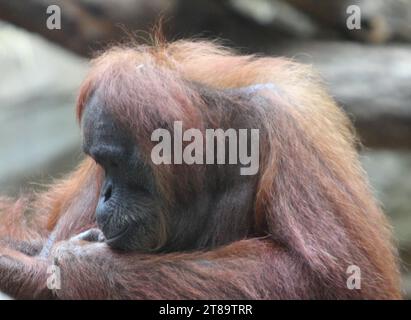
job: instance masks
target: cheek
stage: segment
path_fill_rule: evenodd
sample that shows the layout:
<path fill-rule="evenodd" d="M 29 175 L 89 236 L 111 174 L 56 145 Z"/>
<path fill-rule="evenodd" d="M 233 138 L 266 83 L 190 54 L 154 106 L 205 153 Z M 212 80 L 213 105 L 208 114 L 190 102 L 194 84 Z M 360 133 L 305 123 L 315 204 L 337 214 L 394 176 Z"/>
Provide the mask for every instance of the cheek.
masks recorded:
<path fill-rule="evenodd" d="M 132 234 L 136 236 L 142 241 L 146 241 L 146 238 L 154 237 L 158 237 L 159 233 L 160 226 L 165 223 L 163 218 L 164 216 L 154 201 L 146 198 L 140 197 L 139 200 L 132 201 L 127 211 L 128 219 L 130 222 L 130 230 Z"/>
<path fill-rule="evenodd" d="M 143 223 L 148 220 L 157 219 L 159 209 L 155 201 L 149 197 L 142 195 L 135 194 L 130 197 L 128 203 L 125 207 L 129 214 L 129 218 L 133 220 L 134 222 L 139 223 L 139 222 Z"/>
<path fill-rule="evenodd" d="M 165 245 L 166 239 L 166 233 L 164 229 L 165 225 L 162 220 L 161 216 L 159 212 L 142 212 L 141 216 L 145 218 L 140 218 L 140 222 L 131 224 L 129 229 L 125 237 L 121 239 L 120 244 L 120 248 L 122 249 L 134 251 L 147 252 L 153 251 L 160 248 Z"/>

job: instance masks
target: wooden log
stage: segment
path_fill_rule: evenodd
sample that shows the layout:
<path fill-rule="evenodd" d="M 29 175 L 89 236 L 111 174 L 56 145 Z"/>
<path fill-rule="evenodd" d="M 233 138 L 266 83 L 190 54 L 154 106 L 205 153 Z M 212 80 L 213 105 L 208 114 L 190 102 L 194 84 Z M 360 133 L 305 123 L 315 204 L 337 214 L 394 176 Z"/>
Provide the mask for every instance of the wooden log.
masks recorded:
<path fill-rule="evenodd" d="M 278 44 L 272 50 L 275 54 L 284 55 L 305 63 L 311 63 L 319 70 L 331 92 L 352 118 L 365 146 L 382 147 L 411 148 L 411 46 L 407 45 L 379 46 L 369 46 L 351 42 L 299 42 L 293 43 Z"/>
<path fill-rule="evenodd" d="M 266 45 L 268 39 L 273 42 L 282 37 L 288 38 L 297 32 L 303 33 L 306 37 L 313 32 L 307 29 L 307 24 L 299 21 L 299 31 L 291 32 L 286 32 L 287 27 L 270 28 L 235 10 L 227 1 L 219 0 L 122 0 L 74 0 L 70 1 L 58 0 L 28 0 L 24 1 L 0 0 L 0 18 L 32 32 L 39 33 L 44 37 L 62 46 L 83 56 L 91 56 L 96 51 L 106 48 L 110 44 L 135 40 L 142 42 L 150 39 L 150 30 L 162 19 L 164 27 L 164 33 L 168 39 L 174 39 L 194 37 L 204 37 L 230 39 L 230 44 L 239 47 L 247 47 L 260 48 Z M 46 25 L 47 17 L 46 10 L 49 5 L 58 5 L 61 9 L 61 30 L 49 30 Z"/>
<path fill-rule="evenodd" d="M 125 33 L 122 29 L 121 25 L 127 26 L 127 30 L 145 30 L 149 27 L 154 25 L 160 13 L 165 13 L 172 9 L 177 1 L 147 0 L 138 0 L 134 1 L 124 0 L 111 1 L 105 0 L 77 0 L 73 1 L 55 0 L 27 0 L 23 1 L 5 0 L 0 0 L 0 19 L 7 21 L 33 32 L 39 33 L 48 39 L 84 56 L 88 56 L 95 50 L 105 45 L 109 42 L 116 41 L 124 37 Z M 47 8 L 51 5 L 56 5 L 60 8 L 61 16 L 61 29 L 47 29 Z"/>
<path fill-rule="evenodd" d="M 267 30 L 272 29 L 286 36 L 294 38 L 312 38 L 321 34 L 322 31 L 315 22 L 306 15 L 286 2 L 279 0 L 258 0 L 254 1 L 244 0 L 230 0 L 228 3 L 231 9 L 261 25 L 265 26 Z"/>
<path fill-rule="evenodd" d="M 411 2 L 404 0 L 307 0 L 284 0 L 303 12 L 307 13 L 311 18 L 328 27 L 338 30 L 343 34 L 350 38 L 369 42 L 378 43 L 384 42 L 395 39 L 396 40 L 411 41 L 411 25 L 409 21 L 411 20 Z M 353 5 L 357 6 L 360 10 L 361 14 L 361 29 L 357 30 L 350 30 L 347 26 L 347 19 L 351 13 L 347 13 L 347 8 Z"/>

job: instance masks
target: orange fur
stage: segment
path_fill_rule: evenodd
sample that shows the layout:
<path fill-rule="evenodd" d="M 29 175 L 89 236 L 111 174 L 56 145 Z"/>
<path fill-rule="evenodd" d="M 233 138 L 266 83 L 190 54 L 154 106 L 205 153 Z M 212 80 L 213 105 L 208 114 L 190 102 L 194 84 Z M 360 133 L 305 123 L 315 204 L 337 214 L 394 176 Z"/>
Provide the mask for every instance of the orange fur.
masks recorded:
<path fill-rule="evenodd" d="M 263 239 L 255 238 L 237 242 L 209 253 L 173 254 L 162 256 L 144 256 L 140 265 L 140 257 L 124 256 L 104 251 L 110 265 L 136 264 L 130 273 L 119 280 L 126 289 L 125 297 L 162 297 L 154 280 L 147 282 L 139 276 L 151 273 L 168 283 L 173 290 L 167 297 L 182 298 L 191 294 L 199 298 L 216 297 L 280 298 L 301 297 L 342 298 L 401 298 L 396 251 L 391 241 L 391 229 L 371 193 L 365 174 L 360 166 L 355 148 L 356 139 L 348 119 L 326 92 L 316 74 L 310 68 L 285 59 L 253 56 L 238 56 L 233 52 L 210 42 L 178 41 L 170 44 L 162 43 L 157 46 L 119 47 L 109 50 L 93 61 L 91 70 L 82 87 L 77 104 L 77 116 L 80 121 L 87 101 L 93 92 L 97 92 L 119 119 L 135 133 L 136 140 L 143 148 L 147 157 L 151 146 L 149 139 L 151 132 L 160 125 L 166 126 L 177 120 L 183 121 L 185 127 L 203 128 L 207 106 L 191 83 L 195 83 L 217 91 L 264 83 L 273 83 L 278 90 L 262 90 L 261 94 L 270 104 L 270 108 L 251 109 L 256 120 L 264 131 L 261 163 L 254 210 L 257 232 L 268 236 Z M 101 172 L 89 158 L 68 180 L 56 186 L 38 200 L 40 206 L 47 207 L 48 229 L 59 230 L 59 240 L 66 239 L 85 225 L 93 225 L 92 218 L 101 179 Z M 154 168 L 157 182 L 162 192 L 172 202 L 178 192 L 183 194 L 193 180 L 194 187 L 200 188 L 205 175 L 201 169 L 184 167 Z M 361 266 L 363 285 L 361 291 L 346 291 L 346 268 L 352 264 Z M 9 217 L 5 217 L 1 231 L 21 237 Z M 78 280 L 77 297 L 90 295 Z M 209 260 L 219 267 L 211 269 L 200 263 L 198 259 Z M 78 266 L 90 272 L 95 271 L 96 265 L 79 264 Z M 217 123 L 225 108 L 220 113 L 209 115 Z M 224 288 L 232 288 L 231 295 L 223 295 Z M 178 273 L 179 267 L 189 271 L 186 275 Z M 7 216 L 15 210 L 4 206 Z M 32 237 L 23 226 L 24 238 Z M 289 275 L 294 268 L 302 275 Z M 103 278 L 86 280 L 104 283 Z M 116 292 L 108 292 L 108 296 L 116 296 Z M 190 279 L 199 285 L 190 285 Z M 146 284 L 144 291 L 139 285 Z"/>

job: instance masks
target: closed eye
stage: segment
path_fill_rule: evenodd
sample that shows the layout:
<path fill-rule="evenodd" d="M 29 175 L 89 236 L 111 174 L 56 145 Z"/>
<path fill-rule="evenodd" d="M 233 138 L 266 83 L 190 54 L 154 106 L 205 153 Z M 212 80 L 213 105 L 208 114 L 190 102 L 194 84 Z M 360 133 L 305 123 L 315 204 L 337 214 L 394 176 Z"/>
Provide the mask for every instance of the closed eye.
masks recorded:
<path fill-rule="evenodd" d="M 91 148 L 89 151 L 89 155 L 99 164 L 104 167 L 118 168 L 120 164 L 119 163 L 122 158 L 122 157 L 126 157 L 124 150 L 122 148 L 112 147 L 108 147 L 104 146 L 104 147 Z"/>

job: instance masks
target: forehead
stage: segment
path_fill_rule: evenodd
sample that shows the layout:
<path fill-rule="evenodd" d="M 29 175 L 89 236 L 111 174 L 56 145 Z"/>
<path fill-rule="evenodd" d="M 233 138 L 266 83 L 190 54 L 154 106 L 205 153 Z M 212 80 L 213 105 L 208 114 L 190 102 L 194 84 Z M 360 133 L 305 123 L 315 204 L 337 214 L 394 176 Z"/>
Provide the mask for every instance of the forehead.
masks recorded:
<path fill-rule="evenodd" d="M 83 134 L 88 135 L 93 133 L 97 131 L 105 132 L 109 132 L 115 130 L 115 125 L 113 117 L 109 114 L 103 100 L 99 99 L 98 94 L 93 94 L 87 102 L 82 116 L 81 125 L 83 132 Z"/>
<path fill-rule="evenodd" d="M 120 123 L 109 111 L 103 100 L 99 98 L 98 94 L 93 94 L 86 104 L 82 117 L 81 124 L 83 136 L 83 146 L 85 149 L 97 144 L 125 144 L 129 139 L 127 130 Z"/>

